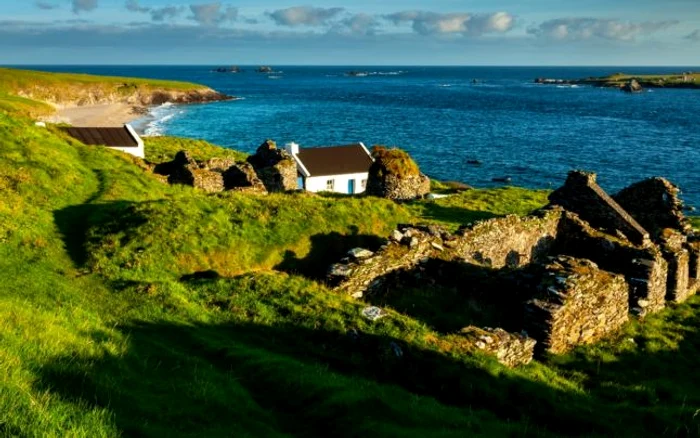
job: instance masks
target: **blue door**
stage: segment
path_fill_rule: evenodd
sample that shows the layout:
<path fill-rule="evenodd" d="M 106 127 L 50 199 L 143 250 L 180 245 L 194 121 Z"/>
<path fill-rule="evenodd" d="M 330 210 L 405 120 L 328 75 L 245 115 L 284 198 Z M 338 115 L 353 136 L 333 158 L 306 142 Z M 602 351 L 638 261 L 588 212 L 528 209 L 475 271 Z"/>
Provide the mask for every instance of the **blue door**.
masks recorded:
<path fill-rule="evenodd" d="M 354 179 L 350 179 L 348 182 L 348 193 L 350 194 L 354 194 L 355 192 L 355 181 Z"/>
<path fill-rule="evenodd" d="M 304 184 L 304 178 L 301 176 L 299 176 L 297 180 L 298 189 L 305 189 Z"/>

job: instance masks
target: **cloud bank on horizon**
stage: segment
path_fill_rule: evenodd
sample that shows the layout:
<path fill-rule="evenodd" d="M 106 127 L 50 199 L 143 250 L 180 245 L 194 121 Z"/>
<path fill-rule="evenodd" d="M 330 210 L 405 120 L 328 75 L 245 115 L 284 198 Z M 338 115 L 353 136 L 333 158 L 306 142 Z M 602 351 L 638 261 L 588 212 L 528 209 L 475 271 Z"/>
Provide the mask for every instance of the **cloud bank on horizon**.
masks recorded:
<path fill-rule="evenodd" d="M 661 14 L 653 0 L 622 0 L 613 7 L 601 0 L 591 0 L 586 7 L 568 8 L 553 0 L 535 0 L 527 8 L 514 0 L 503 0 L 495 7 L 491 0 L 472 1 L 470 10 L 453 10 L 454 2 L 447 0 L 424 1 L 424 8 L 398 8 L 363 0 L 356 0 L 350 7 L 319 0 L 315 3 L 282 7 L 276 1 L 261 2 L 255 7 L 240 7 L 226 1 L 165 0 L 38 0 L 3 6 L 0 18 L 0 63 L 51 63 L 52 52 L 63 62 L 77 62 L 87 53 L 95 55 L 110 49 L 112 62 L 135 63 L 146 57 L 141 51 L 148 48 L 151 62 L 173 63 L 175 48 L 188 49 L 189 58 L 179 57 L 180 63 L 205 63 L 236 58 L 238 63 L 276 62 L 317 63 L 322 60 L 338 64 L 422 64 L 668 64 L 687 65 L 695 62 L 700 51 L 700 11 L 687 0 L 668 0 Z M 336 59 L 330 59 L 329 51 L 335 51 Z"/>

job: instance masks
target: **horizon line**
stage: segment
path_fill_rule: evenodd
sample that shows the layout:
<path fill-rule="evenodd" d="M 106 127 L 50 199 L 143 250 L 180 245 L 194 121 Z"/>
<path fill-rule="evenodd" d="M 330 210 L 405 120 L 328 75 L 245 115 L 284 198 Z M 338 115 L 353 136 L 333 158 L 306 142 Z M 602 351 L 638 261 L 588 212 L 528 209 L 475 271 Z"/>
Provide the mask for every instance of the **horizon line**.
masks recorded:
<path fill-rule="evenodd" d="M 295 67 L 393 67 L 420 68 L 429 67 L 462 68 L 535 68 L 539 67 L 548 68 L 610 68 L 614 67 L 629 68 L 700 68 L 700 65 L 652 65 L 630 64 L 525 64 L 521 65 L 509 64 L 392 64 L 313 64 L 255 63 L 251 64 L 219 63 L 195 63 L 191 64 L 167 63 L 148 63 L 144 64 L 134 63 L 101 63 L 95 64 L 79 63 L 0 63 L 0 67 L 10 68 L 17 67 L 201 67 L 208 67 L 235 66 L 252 68 L 262 66 Z"/>

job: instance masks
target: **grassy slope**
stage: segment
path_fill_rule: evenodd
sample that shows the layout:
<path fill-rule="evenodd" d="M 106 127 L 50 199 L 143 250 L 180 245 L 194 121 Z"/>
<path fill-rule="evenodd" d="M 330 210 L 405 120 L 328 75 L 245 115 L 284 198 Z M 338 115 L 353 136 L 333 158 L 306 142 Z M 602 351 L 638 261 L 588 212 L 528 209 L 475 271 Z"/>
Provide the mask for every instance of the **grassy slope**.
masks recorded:
<path fill-rule="evenodd" d="M 112 151 L 81 146 L 55 132 L 33 127 L 27 122 L 0 114 L 0 268 L 4 278 L 0 294 L 0 436 L 253 436 L 546 436 L 551 435 L 686 436 L 700 433 L 696 412 L 700 405 L 695 367 L 700 348 L 698 299 L 644 321 L 629 324 L 618 339 L 517 370 L 507 370 L 488 358 L 466 354 L 456 336 L 438 332 L 417 312 L 395 313 L 373 324 L 359 317 L 363 304 L 334 294 L 316 280 L 323 272 L 318 270 L 354 244 L 375 245 L 397 222 L 432 220 L 451 226 L 503 213 L 523 213 L 544 203 L 545 193 L 512 188 L 472 191 L 440 201 L 398 205 L 383 200 L 302 195 L 283 196 L 206 195 L 184 187 L 168 187 L 142 171 L 135 160 Z M 164 138 L 151 154 L 164 159 L 184 143 Z M 203 270 L 217 270 L 224 278 L 188 281 L 180 276 Z M 211 157 L 211 145 L 198 152 Z"/>
<path fill-rule="evenodd" d="M 66 74 L 50 73 L 35 71 L 0 68 L 0 112 L 16 114 L 22 114 L 33 117 L 50 114 L 54 111 L 52 107 L 42 102 L 61 103 L 73 101 L 76 96 L 88 93 L 97 96 L 106 96 L 112 94 L 120 95 L 126 97 L 139 92 L 147 93 L 159 90 L 186 91 L 207 89 L 200 85 L 182 82 L 118 77 L 98 76 L 79 74 Z"/>
<path fill-rule="evenodd" d="M 160 163 L 173 160 L 178 151 L 187 150 L 194 159 L 199 160 L 207 160 L 216 157 L 233 159 L 237 161 L 243 161 L 248 155 L 241 152 L 229 149 L 225 149 L 202 140 L 199 140 L 161 136 L 156 137 L 144 137 L 146 149 L 146 160 L 153 163 Z"/>

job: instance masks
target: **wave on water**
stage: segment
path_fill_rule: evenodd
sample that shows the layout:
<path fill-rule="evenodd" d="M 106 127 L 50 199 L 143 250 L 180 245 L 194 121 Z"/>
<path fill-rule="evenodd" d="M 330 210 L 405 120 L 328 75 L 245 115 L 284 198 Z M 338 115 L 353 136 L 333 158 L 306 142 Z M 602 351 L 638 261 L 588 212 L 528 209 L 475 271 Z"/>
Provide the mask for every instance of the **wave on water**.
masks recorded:
<path fill-rule="evenodd" d="M 150 110 L 149 121 L 146 125 L 143 131 L 145 136 L 160 136 L 164 135 L 168 122 L 172 120 L 176 117 L 185 113 L 185 112 L 182 108 L 177 106 L 172 103 L 166 103 Z"/>

